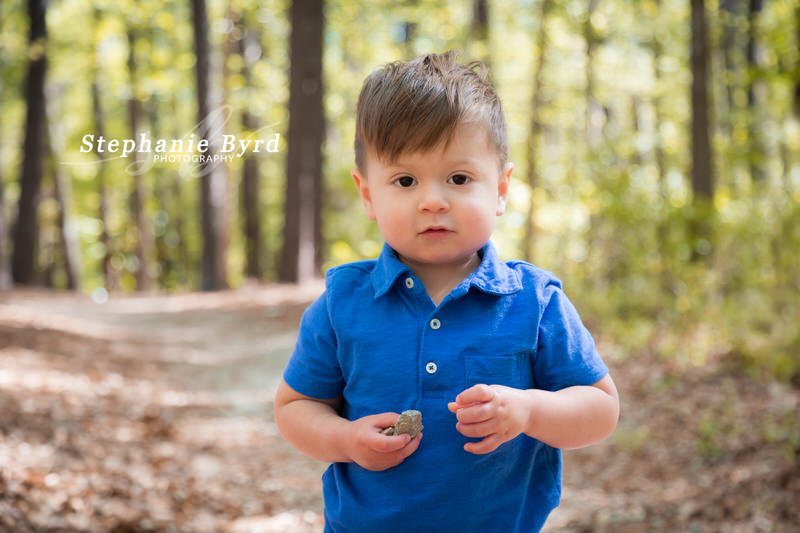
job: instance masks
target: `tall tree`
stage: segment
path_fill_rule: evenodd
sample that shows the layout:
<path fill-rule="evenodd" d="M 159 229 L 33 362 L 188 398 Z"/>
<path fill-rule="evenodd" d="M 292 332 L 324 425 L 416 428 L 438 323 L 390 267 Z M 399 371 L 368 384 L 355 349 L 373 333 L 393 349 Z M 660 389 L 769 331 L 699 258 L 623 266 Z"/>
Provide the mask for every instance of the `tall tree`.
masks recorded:
<path fill-rule="evenodd" d="M 104 156 L 98 152 L 98 168 L 96 178 L 97 193 L 99 198 L 98 217 L 101 224 L 100 242 L 103 246 L 103 256 L 101 260 L 101 268 L 106 288 L 111 289 L 116 288 L 117 284 L 116 277 L 111 264 L 111 242 L 109 228 L 108 203 L 108 195 L 106 185 L 106 173 L 107 167 Z M 105 123 L 102 103 L 100 96 L 100 73 L 97 63 L 99 52 L 99 35 L 100 11 L 96 6 L 93 10 L 92 30 L 93 36 L 91 53 L 91 93 L 93 116 L 94 130 L 97 137 L 105 137 Z"/>
<path fill-rule="evenodd" d="M 8 235 L 7 234 L 4 188 L 4 180 L 2 172 L 2 168 L 0 168 L 0 290 L 7 290 L 11 285 L 11 278 L 9 268 L 9 264 L 6 249 Z M 0 78 L 0 96 L 2 93 L 2 81 Z"/>
<path fill-rule="evenodd" d="M 130 192 L 130 205 L 133 218 L 133 226 L 135 230 L 136 254 L 139 264 L 136 273 L 136 289 L 140 291 L 150 290 L 153 286 L 153 278 L 151 274 L 154 250 L 152 228 L 145 212 L 145 200 L 148 196 L 145 189 L 142 153 L 138 150 L 134 150 L 132 154 L 133 158 L 133 183 Z M 138 141 L 141 130 L 141 103 L 138 94 L 136 46 L 137 38 L 137 30 L 133 27 L 128 27 L 127 34 L 129 47 L 127 64 L 130 87 L 130 93 L 128 101 L 128 108 L 129 124 L 132 138 Z"/>
<path fill-rule="evenodd" d="M 298 0 L 291 3 L 290 77 L 289 117 L 285 212 L 285 223 L 283 231 L 283 247 L 279 271 L 279 280 L 285 282 L 303 282 L 317 275 L 321 262 L 322 148 L 324 133 L 322 66 L 323 0 Z"/>
<path fill-rule="evenodd" d="M 658 189 L 663 204 L 668 206 L 669 194 L 667 183 L 667 171 L 666 152 L 664 148 L 664 140 L 660 126 L 664 121 L 663 116 L 664 90 L 660 89 L 664 84 L 665 77 L 662 71 L 662 66 L 663 45 L 661 41 L 655 20 L 651 17 L 649 21 L 651 28 L 650 38 L 646 40 L 644 44 L 652 53 L 653 61 L 652 66 L 655 85 L 658 89 L 653 93 L 651 106 L 653 115 L 653 122 L 651 132 L 653 139 L 652 157 L 656 167 Z M 661 216 L 656 220 L 656 231 L 659 253 L 661 257 L 660 266 L 660 278 L 662 289 L 667 291 L 671 282 L 671 273 L 668 260 L 670 253 L 668 238 L 669 238 L 669 222 L 667 217 Z M 658 10 L 655 15 L 658 17 Z M 660 9 L 660 0 L 658 4 Z"/>
<path fill-rule="evenodd" d="M 11 280 L 7 250 L 8 228 L 7 230 L 4 188 L 4 178 L 1 164 L 0 167 L 0 290 L 5 290 L 11 286 Z M 2 75 L 0 75 L 0 102 L 2 99 Z M 0 12 L 0 29 L 2 29 L 2 15 Z M 2 45 L 0 42 L 0 54 L 2 54 Z"/>
<path fill-rule="evenodd" d="M 710 139 L 710 120 L 709 115 L 710 109 L 708 87 L 708 51 L 706 18 L 704 0 L 691 0 L 691 70 L 692 74 L 691 91 L 691 142 L 692 164 L 691 180 L 694 196 L 708 200 L 712 198 L 714 190 L 712 155 Z"/>
<path fill-rule="evenodd" d="M 736 54 L 738 38 L 738 22 L 739 0 L 721 0 L 720 5 L 721 40 L 719 52 L 722 56 L 722 61 L 725 71 L 724 85 L 725 89 L 722 100 L 726 113 L 721 117 L 720 124 L 728 137 L 732 136 L 733 127 L 732 118 L 735 102 L 734 93 L 737 86 L 738 77 L 737 58 Z"/>
<path fill-rule="evenodd" d="M 489 7 L 488 0 L 473 0 L 473 11 L 470 31 L 471 45 L 473 52 L 473 58 L 478 59 L 488 66 L 490 62 L 489 33 Z"/>
<path fill-rule="evenodd" d="M 794 90 L 793 107 L 794 114 L 797 119 L 800 120 L 800 64 L 795 66 Z M 800 48 L 800 2 L 795 4 L 795 9 L 794 13 L 795 17 L 795 27 L 796 37 L 795 42 L 797 47 Z"/>
<path fill-rule="evenodd" d="M 170 204 L 170 189 L 165 170 L 159 166 L 154 166 L 152 170 L 154 179 L 153 192 L 157 204 L 156 213 L 153 219 L 154 225 L 154 252 L 156 263 L 160 266 L 158 274 L 157 282 L 160 287 L 171 287 L 175 269 L 174 250 L 168 243 L 170 237 L 171 215 L 180 211 L 179 206 Z M 151 127 L 151 134 L 153 139 L 163 138 L 161 130 L 161 116 L 158 98 L 152 97 L 146 107 Z"/>
<path fill-rule="evenodd" d="M 763 94 L 766 90 L 765 84 L 761 79 L 760 71 L 763 67 L 763 47 L 758 38 L 758 21 L 763 9 L 763 0 L 750 0 L 749 4 L 747 53 L 748 69 L 748 113 L 750 150 L 749 159 L 751 178 L 755 182 L 763 181 L 766 175 L 765 170 L 766 158 L 764 142 L 761 132 L 762 121 L 760 116 L 762 112 Z"/>
<path fill-rule="evenodd" d="M 240 193 L 242 218 L 242 224 L 245 246 L 245 274 L 248 278 L 259 279 L 263 278 L 262 258 L 263 250 L 261 220 L 260 195 L 259 153 L 247 153 L 244 157 L 242 169 L 242 179 Z M 251 69 L 262 53 L 257 31 L 255 25 L 245 25 L 242 19 L 237 46 L 242 58 L 240 73 L 247 87 L 251 85 Z M 258 130 L 258 122 L 256 117 L 246 105 L 242 111 L 241 120 L 244 129 L 249 136 Z"/>
<path fill-rule="evenodd" d="M 177 172 L 172 172 L 171 193 L 173 209 L 172 217 L 174 224 L 174 233 L 170 239 L 177 258 L 176 283 L 183 285 L 190 279 L 189 272 L 196 271 L 189 256 L 187 240 L 187 225 L 183 208 L 184 203 L 183 199 L 184 195 L 181 174 Z M 176 95 L 172 93 L 170 101 L 170 108 L 173 115 L 178 116 L 178 103 Z M 176 139 L 181 137 L 177 121 L 172 121 L 173 126 L 172 135 Z"/>
<path fill-rule="evenodd" d="M 82 274 L 82 266 L 79 235 L 73 217 L 72 187 L 71 178 L 64 174 L 60 162 L 62 158 L 64 133 L 58 118 L 60 114 L 53 109 L 54 102 L 58 101 L 56 87 L 48 87 L 46 99 L 47 127 L 45 135 L 53 179 L 53 190 L 57 204 L 59 208 L 57 222 L 59 239 L 58 244 L 61 249 L 61 254 L 68 290 L 79 290 Z"/>
<path fill-rule="evenodd" d="M 584 37 L 586 45 L 586 72 L 585 97 L 586 101 L 585 128 L 586 142 L 590 150 L 597 148 L 601 137 L 601 130 L 598 126 L 598 120 L 604 109 L 596 99 L 595 87 L 594 58 L 596 49 L 602 40 L 597 33 L 591 20 L 600 0 L 589 0 L 586 19 L 584 23 Z"/>
<path fill-rule="evenodd" d="M 28 47 L 29 66 L 26 83 L 26 115 L 24 141 L 24 148 L 17 216 L 13 232 L 14 247 L 12 265 L 12 275 L 15 282 L 21 284 L 30 284 L 34 281 L 36 244 L 38 233 L 38 218 L 37 214 L 41 181 L 45 126 L 45 96 L 44 91 L 46 67 L 46 0 L 28 0 L 28 10 L 30 21 Z"/>
<path fill-rule="evenodd" d="M 708 54 L 706 18 L 704 0 L 691 0 L 691 70 L 692 74 L 691 91 L 691 149 L 692 159 L 691 180 L 693 195 L 693 206 L 688 225 L 689 238 L 692 248 L 691 261 L 699 260 L 711 251 L 711 225 L 713 214 L 713 206 L 712 202 L 714 191 L 713 160 L 710 139 L 710 108 L 708 89 Z"/>
<path fill-rule="evenodd" d="M 535 199 L 534 191 L 539 185 L 539 178 L 537 165 L 538 149 L 542 129 L 541 116 L 541 110 L 543 103 L 543 80 L 545 52 L 547 41 L 546 24 L 552 1 L 548 0 L 542 0 L 539 22 L 539 27 L 536 39 L 536 61 L 533 71 L 533 91 L 531 107 L 530 124 L 526 146 L 527 180 L 530 190 L 530 198 L 526 221 L 526 231 L 524 232 L 523 257 L 526 261 L 533 261 L 533 248 L 535 236 Z"/>
<path fill-rule="evenodd" d="M 416 56 L 416 49 L 415 45 L 418 33 L 418 23 L 413 20 L 406 20 L 402 22 L 403 34 L 403 47 L 405 58 L 410 59 Z M 409 6 L 416 6 L 419 0 L 409 0 L 405 3 Z"/>
<path fill-rule="evenodd" d="M 224 170 L 219 162 L 212 161 L 219 150 L 219 127 L 216 120 L 217 114 L 213 114 L 215 101 L 211 91 L 211 64 L 207 10 L 205 0 L 192 0 L 193 24 L 195 44 L 198 105 L 198 136 L 201 142 L 205 142 L 207 146 L 200 168 L 201 180 L 200 192 L 201 218 L 203 240 L 202 261 L 202 290 L 219 290 L 227 287 L 225 232 L 224 224 L 227 199 L 227 189 Z"/>

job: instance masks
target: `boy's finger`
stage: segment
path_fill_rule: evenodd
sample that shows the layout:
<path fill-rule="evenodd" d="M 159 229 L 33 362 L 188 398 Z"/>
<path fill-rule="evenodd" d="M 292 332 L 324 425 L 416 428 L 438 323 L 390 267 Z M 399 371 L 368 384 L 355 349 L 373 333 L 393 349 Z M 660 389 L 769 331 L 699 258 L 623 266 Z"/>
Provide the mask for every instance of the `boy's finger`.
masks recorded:
<path fill-rule="evenodd" d="M 465 408 L 461 408 L 456 411 L 456 417 L 459 422 L 470 424 L 481 422 L 491 419 L 494 415 L 493 410 L 493 405 L 490 403 L 478 403 Z"/>
<path fill-rule="evenodd" d="M 451 412 L 456 413 L 461 409 L 481 404 L 483 402 L 474 402 L 463 404 L 456 402 L 448 402 L 448 408 Z"/>
<path fill-rule="evenodd" d="M 411 439 L 410 435 L 404 434 L 393 436 L 386 436 L 379 433 L 373 433 L 368 444 L 370 448 L 377 452 L 386 453 L 394 452 L 401 449 L 407 445 Z"/>
<path fill-rule="evenodd" d="M 456 424 L 456 428 L 463 436 L 475 438 L 485 437 L 494 433 L 496 429 L 494 420 L 490 420 L 479 423 L 469 424 L 460 423 Z"/>
<path fill-rule="evenodd" d="M 417 450 L 420 441 L 422 437 L 422 433 L 419 433 L 417 436 L 410 440 L 408 444 L 403 448 L 389 454 L 382 456 L 381 461 L 384 461 L 388 465 L 387 468 L 391 468 L 400 464 L 409 456 Z"/>
<path fill-rule="evenodd" d="M 484 402 L 491 401 L 495 395 L 495 391 L 485 384 L 477 384 L 461 392 L 456 398 L 456 403 L 461 404 L 467 404 L 479 402 Z"/>
<path fill-rule="evenodd" d="M 475 454 L 486 454 L 495 450 L 502 442 L 502 441 L 499 435 L 495 433 L 485 438 L 481 441 L 476 443 L 474 442 L 465 444 L 464 447 L 465 451 Z"/>
<path fill-rule="evenodd" d="M 410 441 L 400 452 L 403 459 L 404 459 L 416 451 L 419 445 L 420 441 L 422 437 L 422 433 L 420 433 Z"/>
<path fill-rule="evenodd" d="M 398 413 L 390 412 L 385 412 L 374 415 L 371 415 L 369 418 L 370 423 L 375 427 L 381 429 L 394 425 L 397 421 L 400 415 Z"/>

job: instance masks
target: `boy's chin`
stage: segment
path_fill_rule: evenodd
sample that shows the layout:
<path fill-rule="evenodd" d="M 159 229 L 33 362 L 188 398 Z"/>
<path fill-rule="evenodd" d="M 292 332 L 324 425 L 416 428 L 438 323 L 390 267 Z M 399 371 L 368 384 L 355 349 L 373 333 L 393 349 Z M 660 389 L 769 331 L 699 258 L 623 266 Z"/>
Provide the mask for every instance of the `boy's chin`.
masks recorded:
<path fill-rule="evenodd" d="M 400 251 L 398 251 L 401 261 L 408 263 L 412 263 L 420 266 L 437 267 L 453 266 L 454 267 L 462 266 L 472 260 L 477 252 L 477 250 L 473 252 L 455 253 L 450 254 L 444 253 L 414 253 L 404 254 Z"/>

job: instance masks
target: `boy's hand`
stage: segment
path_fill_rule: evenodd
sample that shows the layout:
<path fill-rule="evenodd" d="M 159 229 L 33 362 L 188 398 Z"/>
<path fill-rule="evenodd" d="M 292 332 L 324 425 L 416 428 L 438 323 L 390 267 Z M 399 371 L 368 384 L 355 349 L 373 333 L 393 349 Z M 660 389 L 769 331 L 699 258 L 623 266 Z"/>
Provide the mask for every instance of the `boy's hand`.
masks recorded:
<path fill-rule="evenodd" d="M 416 450 L 422 437 L 421 433 L 412 439 L 409 435 L 388 436 L 381 434 L 381 430 L 396 423 L 399 417 L 397 413 L 386 412 L 379 414 L 366 416 L 353 421 L 347 434 L 345 445 L 350 458 L 365 469 L 373 471 L 382 471 L 395 466 L 399 464 Z"/>
<path fill-rule="evenodd" d="M 476 454 L 485 454 L 495 450 L 500 445 L 516 437 L 525 429 L 528 413 L 525 406 L 526 402 L 521 390 L 499 385 L 478 384 L 463 391 L 456 397 L 456 401 L 448 403 L 448 409 L 455 414 L 458 420 L 456 429 L 466 437 L 485 437 L 481 442 L 471 442 L 464 445 L 466 451 Z"/>

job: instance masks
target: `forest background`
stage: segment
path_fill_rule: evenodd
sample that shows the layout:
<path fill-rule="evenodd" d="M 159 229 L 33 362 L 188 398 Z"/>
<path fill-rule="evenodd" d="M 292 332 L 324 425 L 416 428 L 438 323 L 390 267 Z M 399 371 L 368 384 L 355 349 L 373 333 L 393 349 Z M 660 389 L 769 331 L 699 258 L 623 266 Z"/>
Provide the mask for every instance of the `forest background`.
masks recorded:
<path fill-rule="evenodd" d="M 6 0 L 0 6 L 0 285 L 11 300 L 25 301 L 26 287 L 78 291 L 100 305 L 136 293 L 180 296 L 192 290 L 248 290 L 274 283 L 302 283 L 319 278 L 328 266 L 378 255 L 382 242 L 376 226 L 365 217 L 351 178 L 355 102 L 364 76 L 386 62 L 456 48 L 462 60 L 484 60 L 501 97 L 508 120 L 511 159 L 515 164 L 509 210 L 499 221 L 493 238 L 503 258 L 524 258 L 558 274 L 591 330 L 604 339 L 612 361 L 644 356 L 678 379 L 698 369 L 720 367 L 753 380 L 797 390 L 800 374 L 800 3 L 790 0 L 517 0 L 512 2 L 407 0 L 398 2 L 204 0 L 170 1 Z M 138 139 L 194 140 L 164 160 L 148 152 L 100 153 L 95 139 Z M 277 151 L 233 153 L 222 164 L 198 159 L 197 142 L 206 140 L 209 156 L 222 153 L 224 135 L 270 142 L 278 135 Z M 796 414 L 780 423 L 775 437 L 795 460 L 800 436 Z M 714 457 L 717 424 L 710 420 L 703 430 L 712 443 L 704 451 Z"/>

